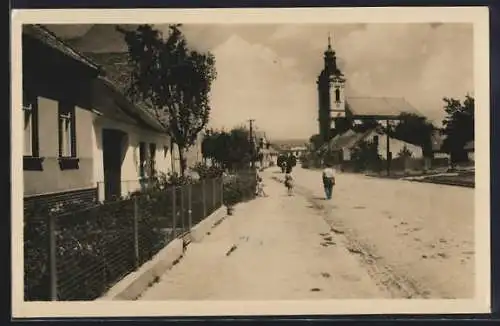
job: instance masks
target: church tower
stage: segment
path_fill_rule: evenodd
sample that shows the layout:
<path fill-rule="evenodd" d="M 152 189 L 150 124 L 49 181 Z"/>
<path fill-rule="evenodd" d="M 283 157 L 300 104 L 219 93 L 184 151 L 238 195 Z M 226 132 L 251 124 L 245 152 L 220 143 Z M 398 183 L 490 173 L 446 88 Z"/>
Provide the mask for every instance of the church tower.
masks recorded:
<path fill-rule="evenodd" d="M 341 118 L 345 117 L 345 84 L 346 80 L 337 65 L 335 51 L 332 49 L 331 38 L 329 35 L 327 49 L 324 53 L 324 67 L 317 79 L 318 91 L 318 115 L 319 133 L 324 141 L 328 141 L 330 138 L 330 131 L 334 126 L 334 122 L 336 118 Z"/>

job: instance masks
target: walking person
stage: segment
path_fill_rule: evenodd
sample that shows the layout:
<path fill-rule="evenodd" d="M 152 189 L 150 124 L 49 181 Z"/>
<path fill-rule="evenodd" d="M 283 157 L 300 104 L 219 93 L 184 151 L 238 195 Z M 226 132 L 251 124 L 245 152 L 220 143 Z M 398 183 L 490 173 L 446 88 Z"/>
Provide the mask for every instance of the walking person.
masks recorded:
<path fill-rule="evenodd" d="M 322 177 L 325 194 L 326 199 L 329 200 L 332 198 L 333 187 L 335 184 L 335 172 L 330 163 L 327 163 L 325 168 L 322 172 Z"/>
<path fill-rule="evenodd" d="M 261 175 L 257 175 L 257 191 L 256 195 L 262 197 L 267 197 L 267 195 L 264 190 L 264 186 L 263 179 L 259 176 Z"/>
<path fill-rule="evenodd" d="M 288 196 L 292 196 L 293 194 L 294 182 L 293 178 L 291 174 L 291 171 L 287 171 L 286 175 L 285 176 L 285 187 L 287 188 L 287 192 Z"/>

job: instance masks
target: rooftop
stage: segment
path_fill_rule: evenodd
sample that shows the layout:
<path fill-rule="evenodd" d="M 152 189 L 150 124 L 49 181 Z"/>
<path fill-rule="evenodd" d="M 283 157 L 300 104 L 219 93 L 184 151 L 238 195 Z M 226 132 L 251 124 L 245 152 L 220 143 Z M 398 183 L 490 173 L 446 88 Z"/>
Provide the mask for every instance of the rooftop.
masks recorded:
<path fill-rule="evenodd" d="M 104 78 L 103 73 L 109 74 L 107 68 L 92 57 L 81 53 L 60 39 L 57 35 L 50 31 L 42 25 L 23 25 L 23 33 L 36 39 L 46 45 L 84 64 L 101 72 L 101 76 L 98 77 L 100 82 L 110 90 L 115 98 L 119 98 L 120 107 L 125 110 L 128 115 L 142 124 L 159 131 L 165 131 L 165 129 L 151 113 L 129 100 L 125 95 L 127 90 L 123 88 L 123 80 L 119 79 L 113 78 L 116 74 L 112 74 Z M 106 113 L 110 114 L 113 110 L 107 110 Z M 118 71 L 123 71 L 123 68 L 118 68 Z M 112 69 L 111 73 L 116 73 Z M 115 115 L 113 117 L 119 117 Z"/>
<path fill-rule="evenodd" d="M 88 57 L 80 53 L 67 44 L 59 38 L 52 32 L 43 26 L 41 25 L 23 25 L 23 34 L 28 35 L 36 39 L 46 45 L 58 51 L 75 60 L 80 62 L 93 69 L 100 70 L 100 67 Z"/>
<path fill-rule="evenodd" d="M 413 113 L 422 116 L 422 114 L 403 98 L 391 97 L 348 97 L 346 100 L 348 110 L 355 116 L 388 119 L 395 119 L 402 113 Z"/>

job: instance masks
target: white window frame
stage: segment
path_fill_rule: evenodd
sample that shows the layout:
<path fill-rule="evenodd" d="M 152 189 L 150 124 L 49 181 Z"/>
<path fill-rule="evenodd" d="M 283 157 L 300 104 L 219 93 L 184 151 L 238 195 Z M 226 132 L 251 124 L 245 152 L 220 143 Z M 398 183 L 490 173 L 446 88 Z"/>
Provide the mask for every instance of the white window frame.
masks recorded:
<path fill-rule="evenodd" d="M 67 112 L 59 115 L 59 122 L 61 130 L 61 150 L 60 148 L 61 157 L 72 157 L 73 150 L 72 145 L 72 133 L 74 132 L 72 127 L 72 112 Z"/>
<path fill-rule="evenodd" d="M 24 140 L 23 144 L 24 148 L 23 151 L 23 155 L 31 157 L 33 156 L 33 146 L 34 148 L 33 139 L 33 134 L 34 130 L 33 121 L 33 113 L 34 115 L 33 103 L 28 104 L 24 103 L 25 100 L 29 101 L 29 99 L 23 98 L 23 103 L 22 107 L 23 113 L 23 124 Z"/>

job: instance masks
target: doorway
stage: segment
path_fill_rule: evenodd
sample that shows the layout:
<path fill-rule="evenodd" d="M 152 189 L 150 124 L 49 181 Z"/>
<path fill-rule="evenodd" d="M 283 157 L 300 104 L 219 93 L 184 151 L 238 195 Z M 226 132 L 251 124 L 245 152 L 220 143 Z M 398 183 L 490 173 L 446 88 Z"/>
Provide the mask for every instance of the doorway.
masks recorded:
<path fill-rule="evenodd" d="M 110 200 L 120 198 L 121 194 L 121 170 L 123 158 L 123 146 L 126 134 L 122 131 L 110 129 L 103 129 L 102 136 L 103 165 L 104 175 L 104 200 Z"/>

